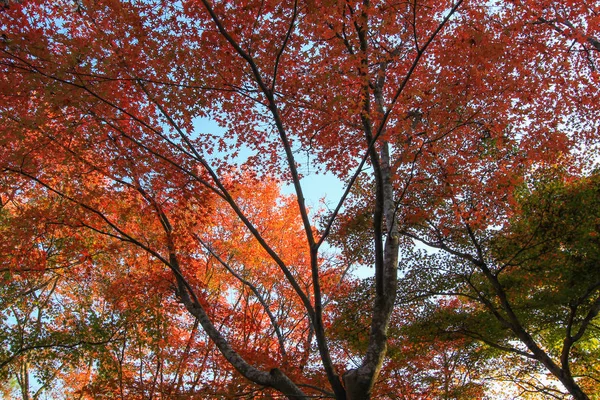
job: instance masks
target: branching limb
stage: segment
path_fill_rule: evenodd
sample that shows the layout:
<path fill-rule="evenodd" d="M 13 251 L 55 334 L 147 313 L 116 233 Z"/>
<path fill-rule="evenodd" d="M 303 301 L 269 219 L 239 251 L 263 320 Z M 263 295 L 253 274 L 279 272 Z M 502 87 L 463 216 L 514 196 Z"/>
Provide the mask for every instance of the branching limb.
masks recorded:
<path fill-rule="evenodd" d="M 267 314 L 277 336 L 281 353 L 285 360 L 287 357 L 284 340 L 279 324 L 270 309 L 265 299 L 256 286 L 249 281 L 245 279 L 238 273 L 226 262 L 204 241 L 196 234 L 193 234 L 194 238 L 231 274 L 243 284 L 249 288 L 254 294 Z"/>

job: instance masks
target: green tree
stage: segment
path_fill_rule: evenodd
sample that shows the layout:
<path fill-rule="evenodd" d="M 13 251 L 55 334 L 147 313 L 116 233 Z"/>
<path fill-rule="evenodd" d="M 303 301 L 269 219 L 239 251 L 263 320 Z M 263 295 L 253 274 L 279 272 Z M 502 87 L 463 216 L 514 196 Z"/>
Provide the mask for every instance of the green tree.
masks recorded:
<path fill-rule="evenodd" d="M 501 352 L 510 353 L 538 362 L 568 389 L 572 381 L 589 393 L 598 392 L 600 344 L 599 318 L 600 302 L 600 175 L 595 174 L 582 178 L 540 178 L 532 187 L 524 187 L 518 194 L 518 211 L 503 228 L 485 238 L 474 235 L 467 236 L 475 253 L 468 253 L 469 247 L 463 241 L 462 248 L 455 244 L 427 242 L 443 252 L 433 255 L 423 255 L 414 265 L 421 271 L 410 271 L 405 278 L 407 294 L 458 296 L 461 306 L 450 308 L 440 308 L 435 300 L 430 300 L 421 326 L 434 326 L 437 332 L 476 339 Z M 556 395 L 556 388 L 531 381 L 529 385 L 538 391 Z"/>

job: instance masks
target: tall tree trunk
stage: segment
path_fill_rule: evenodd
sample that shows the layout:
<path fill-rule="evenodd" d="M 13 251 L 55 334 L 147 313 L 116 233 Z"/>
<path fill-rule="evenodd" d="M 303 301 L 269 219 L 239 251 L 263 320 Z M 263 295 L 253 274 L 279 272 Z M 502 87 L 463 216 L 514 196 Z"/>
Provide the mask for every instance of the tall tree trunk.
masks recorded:
<path fill-rule="evenodd" d="M 377 171 L 380 177 L 377 183 L 378 187 L 377 200 L 381 208 L 381 218 L 385 217 L 385 242 L 383 248 L 382 267 L 376 270 L 376 286 L 370 335 L 368 348 L 362 364 L 358 369 L 348 371 L 344 377 L 348 400 L 362 400 L 371 398 L 371 392 L 382 366 L 387 349 L 387 335 L 389 323 L 395 302 L 397 289 L 397 273 L 399 246 L 399 237 L 395 215 L 395 203 L 393 197 L 393 188 L 391 182 L 388 145 L 384 142 L 382 146 Z M 383 236 L 383 231 L 381 236 L 376 235 L 376 240 L 381 240 Z"/>

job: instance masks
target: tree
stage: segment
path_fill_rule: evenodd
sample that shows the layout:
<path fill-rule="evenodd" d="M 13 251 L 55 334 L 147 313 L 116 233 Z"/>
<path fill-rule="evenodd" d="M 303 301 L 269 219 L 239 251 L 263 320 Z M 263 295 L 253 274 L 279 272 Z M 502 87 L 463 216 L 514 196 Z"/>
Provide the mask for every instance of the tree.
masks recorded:
<path fill-rule="evenodd" d="M 560 381 L 571 393 L 596 392 L 598 379 L 598 314 L 600 310 L 600 279 L 598 267 L 599 178 L 597 174 L 577 179 L 556 180 L 556 173 L 550 178 L 541 176 L 533 188 L 523 188 L 518 195 L 519 212 L 512 217 L 506 227 L 487 238 L 473 236 L 473 242 L 478 244 L 480 258 L 472 257 L 462 250 L 450 249 L 448 243 L 440 243 L 437 247 L 444 248 L 452 255 L 444 262 L 429 260 L 432 256 L 427 256 L 421 261 L 430 266 L 429 282 L 422 282 L 413 272 L 407 276 L 407 287 L 411 287 L 412 296 L 441 295 L 459 296 L 461 305 L 450 309 L 432 306 L 421 324 L 435 326 L 435 330 L 456 336 L 476 339 L 499 351 L 531 359 L 544 366 L 550 377 Z M 547 385 L 529 383 L 529 389 L 559 395 L 559 391 Z"/>
<path fill-rule="evenodd" d="M 42 385 L 34 390 L 49 389 L 58 378 L 63 393 L 93 398 L 104 395 L 125 398 L 144 398 L 155 395 L 168 396 L 186 395 L 203 396 L 232 395 L 256 390 L 234 379 L 231 368 L 224 364 L 205 336 L 198 332 L 198 323 L 190 320 L 174 302 L 171 278 L 156 262 L 134 247 L 108 241 L 101 235 L 90 235 L 72 221 L 62 198 L 53 196 L 55 202 L 26 196 L 27 204 L 12 202 L 6 211 L 4 253 L 14 256 L 5 260 L 4 300 L 3 308 L 6 318 L 3 346 L 6 352 L 0 359 L 10 375 L 20 377 L 13 369 L 22 365 L 25 360 L 33 360 L 24 376 L 33 375 Z M 299 345 L 307 330 L 297 312 L 293 299 L 278 282 L 263 253 L 245 237 L 238 223 L 222 209 L 216 208 L 214 225 L 204 218 L 205 230 L 211 231 L 214 242 L 209 258 L 197 253 L 198 260 L 188 259 L 188 268 L 212 307 L 212 319 L 231 329 L 237 326 L 244 336 L 230 338 L 258 362 L 277 363 L 282 353 L 287 357 L 302 357 L 305 352 L 302 348 L 274 351 L 286 339 Z M 278 192 L 271 182 L 253 182 L 251 191 L 242 191 L 245 211 L 270 228 L 265 237 L 292 237 L 296 213 L 279 197 L 283 211 L 277 215 L 268 206 Z M 156 227 L 152 228 L 151 219 L 129 221 L 129 229 L 147 229 L 146 239 L 156 240 Z M 251 285 L 247 279 L 251 272 L 241 267 L 258 269 L 257 274 L 265 275 L 258 286 Z M 294 256 L 302 253 L 290 246 L 286 259 L 300 269 L 303 261 Z M 276 298 L 278 308 L 266 315 L 257 304 L 256 298 L 271 306 Z M 223 254 L 231 248 L 226 264 L 233 275 L 224 274 L 218 254 Z M 40 249 L 40 257 L 30 257 L 32 244 Z M 267 316 L 277 328 L 277 340 L 273 337 Z M 247 260 L 244 266 L 237 265 L 238 258 Z M 211 385 L 205 386 L 206 377 L 210 375 Z M 28 388 L 23 388 L 23 398 L 27 398 Z M 270 224 L 274 219 L 283 226 Z M 36 226 L 30 223 L 36 219 L 40 221 Z M 73 282 L 82 282 L 74 288 Z"/>
<path fill-rule="evenodd" d="M 597 9 L 583 2 L 471 1 L 358 2 L 316 1 L 120 1 L 44 1 L 6 2 L 0 16 L 2 58 L 0 163 L 3 173 L 3 204 L 35 204 L 28 199 L 43 196 L 65 203 L 57 216 L 40 207 L 39 222 L 89 234 L 119 251 L 109 254 L 105 269 L 111 281 L 119 276 L 126 287 L 140 285 L 157 292 L 171 290 L 223 357 L 218 366 L 238 371 L 226 384 L 242 387 L 248 382 L 295 399 L 318 393 L 341 399 L 369 399 L 384 363 L 398 286 L 399 251 L 413 245 L 406 224 L 427 223 L 437 238 L 464 243 L 472 234 L 483 235 L 508 219 L 515 212 L 515 192 L 534 170 L 558 162 L 578 169 L 592 162 L 597 142 Z M 370 308 L 368 338 L 356 368 L 349 368 L 344 353 L 329 339 L 334 292 L 344 286 L 345 271 L 358 260 L 373 263 L 374 293 Z M 345 192 L 329 213 L 308 209 L 304 196 L 301 164 L 337 175 L 345 184 Z M 344 230 L 356 220 L 367 226 L 372 236 L 365 252 L 340 251 L 338 260 L 322 256 L 333 230 Z M 289 182 L 295 190 L 294 200 L 273 198 L 260 182 Z M 225 133 L 200 131 L 198 118 L 210 118 L 226 129 Z M 144 275 L 125 274 L 131 259 L 148 258 Z M 210 284 L 198 272 L 204 264 L 214 268 L 217 283 Z M 574 397 L 586 397 L 573 379 L 565 383 Z M 258 198 L 251 197 L 254 186 L 261 187 Z M 30 251 L 46 256 L 36 245 Z M 85 286 L 85 275 L 74 280 Z M 352 247 L 356 242 L 334 240 Z M 241 150 L 251 155 L 240 161 Z"/>

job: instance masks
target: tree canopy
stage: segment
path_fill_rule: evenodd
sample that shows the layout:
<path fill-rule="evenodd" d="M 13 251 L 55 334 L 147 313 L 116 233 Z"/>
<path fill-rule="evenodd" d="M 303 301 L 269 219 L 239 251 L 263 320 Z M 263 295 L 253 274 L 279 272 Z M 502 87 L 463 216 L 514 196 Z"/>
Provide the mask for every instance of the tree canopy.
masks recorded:
<path fill-rule="evenodd" d="M 417 321 L 407 325 L 409 330 L 427 332 L 430 339 L 442 337 L 446 340 L 476 340 L 504 355 L 517 355 L 537 361 L 549 370 L 557 369 L 556 376 L 574 376 L 591 393 L 597 392 L 598 328 L 597 323 L 600 306 L 598 261 L 599 177 L 595 174 L 589 177 L 566 181 L 539 179 L 533 188 L 522 188 L 517 195 L 519 211 L 510 221 L 507 227 L 486 238 L 473 238 L 481 250 L 481 259 L 471 259 L 465 254 L 457 251 L 453 254 L 423 254 L 410 261 L 421 267 L 426 266 L 428 273 L 421 273 L 416 267 L 403 277 L 405 291 L 400 296 L 406 303 L 421 306 L 424 310 Z M 529 378 L 523 382 L 515 381 L 525 389 L 556 395 L 556 388 L 550 383 Z M 442 299 L 453 298 L 455 303 L 440 304 L 439 295 Z"/>
<path fill-rule="evenodd" d="M 412 398 L 471 398 L 484 396 L 496 359 L 533 379 L 541 373 L 557 385 L 516 384 L 541 393 L 587 400 L 598 388 L 598 224 L 599 94 L 600 10 L 594 2 L 542 0 L 355 1 L 99 0 L 7 0 L 0 2 L 0 262 L 1 279 L 0 374 L 8 383 L 1 389 L 28 399 L 50 391 L 79 398 L 202 398 L 261 397 L 361 399 L 381 397 Z M 310 207 L 304 195 L 311 171 L 335 175 L 343 185 L 342 196 L 333 203 Z M 362 280 L 353 270 L 371 267 L 372 278 Z M 282 185 L 290 185 L 293 195 L 282 194 Z"/>

